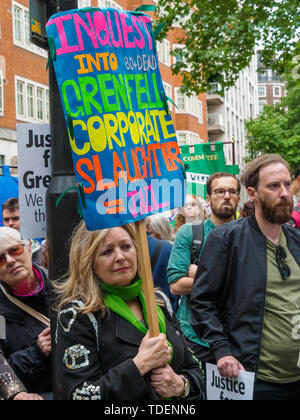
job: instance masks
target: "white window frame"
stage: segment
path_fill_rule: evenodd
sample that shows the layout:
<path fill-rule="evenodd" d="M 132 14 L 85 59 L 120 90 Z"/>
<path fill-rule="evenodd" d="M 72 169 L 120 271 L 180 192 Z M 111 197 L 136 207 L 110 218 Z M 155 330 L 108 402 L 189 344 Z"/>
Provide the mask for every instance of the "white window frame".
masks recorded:
<path fill-rule="evenodd" d="M 181 44 L 173 44 L 172 48 L 174 53 L 176 51 L 174 50 L 180 49 L 184 49 L 185 45 Z M 184 62 L 184 59 L 183 58 L 179 60 L 178 61 L 178 56 L 174 55 L 173 57 L 174 61 L 174 65 L 175 64 L 178 62 Z"/>
<path fill-rule="evenodd" d="M 15 89 L 16 111 L 16 117 L 18 121 L 45 123 L 49 123 L 49 90 L 48 86 L 40 84 L 31 80 L 25 79 L 19 76 L 15 75 Z M 34 113 L 30 114 L 29 109 L 29 102 L 28 89 L 33 86 L 33 93 L 32 100 L 33 112 Z M 38 92 L 42 92 L 42 108 L 39 107 L 40 102 L 39 101 Z M 23 112 L 19 112 L 19 104 L 21 104 L 21 108 Z M 23 86 L 21 93 L 18 88 L 18 87 Z M 39 116 L 39 110 L 43 111 L 42 112 L 42 116 Z M 22 96 L 22 102 L 20 102 L 21 94 Z"/>
<path fill-rule="evenodd" d="M 171 48 L 171 42 L 166 39 L 165 39 L 161 42 L 157 42 L 157 53 L 159 61 L 160 62 L 165 65 L 169 67 L 171 67 L 171 54 L 170 56 Z"/>
<path fill-rule="evenodd" d="M 4 117 L 4 85 L 3 74 L 1 70 L 0 71 L 0 116 Z"/>
<path fill-rule="evenodd" d="M 187 96 L 183 94 L 180 90 L 180 87 L 175 87 L 175 102 L 178 108 L 176 108 L 176 113 L 184 114 L 188 114 L 187 97 Z M 183 103 L 183 108 L 180 107 L 180 102 L 182 101 Z"/>
<path fill-rule="evenodd" d="M 29 9 L 23 5 L 13 0 L 12 3 L 12 21 L 13 41 L 14 45 L 41 56 L 47 59 L 47 52 L 41 48 L 30 42 L 30 37 L 29 32 L 30 24 Z M 15 12 L 16 8 L 20 10 L 20 21 L 19 19 L 20 27 L 20 39 L 16 39 L 16 27 Z"/>
<path fill-rule="evenodd" d="M 91 0 L 78 0 L 78 9 L 89 7 L 91 7 Z"/>
<path fill-rule="evenodd" d="M 178 143 L 179 146 L 183 146 L 188 145 L 188 133 L 185 131 L 177 131 L 176 134 L 177 139 Z M 184 136 L 185 140 L 184 139 L 183 141 L 181 136 Z"/>
<path fill-rule="evenodd" d="M 165 93 L 168 97 L 174 101 L 173 96 L 173 90 L 172 85 L 169 84 L 165 82 L 163 82 L 163 86 L 164 86 Z M 170 112 L 173 112 L 173 104 L 169 101 L 168 100 L 168 104 Z"/>
<path fill-rule="evenodd" d="M 259 111 L 260 115 L 263 111 L 263 109 L 261 110 L 260 108 L 263 103 L 264 106 L 267 105 L 267 101 L 259 101 Z"/>
<path fill-rule="evenodd" d="M 100 7 L 102 9 L 111 8 L 119 10 L 123 10 L 121 6 L 119 4 L 112 0 L 98 0 L 98 7 Z"/>
<path fill-rule="evenodd" d="M 267 96 L 266 91 L 266 86 L 258 86 L 258 96 L 261 97 L 265 97 Z M 263 94 L 260 94 L 259 91 L 261 89 L 263 89 Z"/>
<path fill-rule="evenodd" d="M 175 88 L 175 102 L 178 107 L 177 109 L 176 107 L 176 113 L 183 114 L 188 114 L 198 118 L 199 123 L 202 124 L 204 123 L 203 110 L 203 105 L 202 101 L 199 100 L 198 96 L 194 95 L 190 97 L 181 93 L 180 88 Z M 182 109 L 180 106 L 180 102 L 183 102 L 184 106 Z"/>
<path fill-rule="evenodd" d="M 176 135 L 179 147 L 180 146 L 191 145 L 200 144 L 204 142 L 204 140 L 202 139 L 200 139 L 200 135 L 197 133 L 186 130 L 177 130 L 176 133 Z M 182 137 L 180 136 L 184 136 L 185 138 L 184 143 L 181 139 Z"/>
<path fill-rule="evenodd" d="M 273 86 L 273 96 L 276 98 L 280 98 L 281 96 L 281 86 L 275 85 L 277 86 Z M 279 89 L 279 93 L 277 95 L 276 90 Z"/>
<path fill-rule="evenodd" d="M 274 106 L 280 105 L 281 104 L 281 100 L 274 100 L 273 102 Z"/>

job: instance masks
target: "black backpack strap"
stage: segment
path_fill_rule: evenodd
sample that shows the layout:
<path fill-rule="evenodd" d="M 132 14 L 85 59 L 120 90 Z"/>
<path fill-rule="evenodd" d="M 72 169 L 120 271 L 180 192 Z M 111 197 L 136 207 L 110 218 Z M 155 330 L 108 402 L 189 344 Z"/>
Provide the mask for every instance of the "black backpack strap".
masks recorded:
<path fill-rule="evenodd" d="M 199 257 L 202 247 L 204 239 L 204 223 L 202 222 L 198 223 L 192 224 L 193 237 L 193 241 L 191 249 L 191 264 L 193 264 L 198 265 L 199 261 Z"/>
<path fill-rule="evenodd" d="M 162 245 L 162 241 L 158 239 L 157 238 L 158 243 L 155 251 L 153 255 L 152 254 L 151 263 L 152 271 L 153 271 L 155 267 L 161 252 Z"/>

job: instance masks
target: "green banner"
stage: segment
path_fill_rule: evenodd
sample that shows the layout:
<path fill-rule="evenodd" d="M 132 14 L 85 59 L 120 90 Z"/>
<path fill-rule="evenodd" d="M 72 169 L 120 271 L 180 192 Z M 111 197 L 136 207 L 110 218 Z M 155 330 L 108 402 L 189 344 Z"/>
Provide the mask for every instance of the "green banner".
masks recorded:
<path fill-rule="evenodd" d="M 204 200 L 206 197 L 206 183 L 210 175 L 211 175 L 217 172 L 227 172 L 234 175 L 239 174 L 239 169 L 238 165 L 226 165 L 225 156 L 223 148 L 223 142 L 218 142 L 214 143 L 205 143 L 194 146 L 194 153 L 190 153 L 190 146 L 181 146 L 181 153 L 186 170 L 187 180 L 187 193 L 199 196 L 200 195 Z"/>

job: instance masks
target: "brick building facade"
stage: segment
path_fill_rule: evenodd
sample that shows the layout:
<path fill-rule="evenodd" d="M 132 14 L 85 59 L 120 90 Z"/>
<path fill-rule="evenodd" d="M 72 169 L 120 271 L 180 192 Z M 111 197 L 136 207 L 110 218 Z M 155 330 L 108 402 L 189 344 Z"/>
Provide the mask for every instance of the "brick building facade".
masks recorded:
<path fill-rule="evenodd" d="M 17 164 L 16 123 L 32 122 L 39 123 L 49 122 L 49 102 L 48 75 L 46 71 L 47 53 L 30 43 L 29 34 L 30 21 L 29 16 L 29 0 L 0 0 L 0 164 L 13 165 Z M 181 77 L 172 75 L 171 68 L 174 58 L 170 56 L 170 51 L 177 46 L 177 39 L 181 31 L 179 27 L 169 34 L 168 39 L 158 45 L 158 53 L 162 78 L 164 82 L 166 93 L 177 105 L 177 110 L 172 104 L 170 108 L 179 143 L 180 144 L 194 144 L 208 140 L 207 133 L 206 98 L 205 94 L 188 98 L 180 93 Z M 156 3 L 148 0 L 144 1 L 120 0 L 115 1 L 105 0 L 78 0 L 78 7 L 113 7 L 128 10 L 133 10 L 142 4 Z"/>
<path fill-rule="evenodd" d="M 0 5 L 0 115 L 0 163 L 9 165 L 16 164 L 17 147 L 16 144 L 16 123 L 33 122 L 49 122 L 49 105 L 48 76 L 46 72 L 47 54 L 43 51 L 31 44 L 29 38 L 29 23 L 28 0 L 1 0 Z"/>

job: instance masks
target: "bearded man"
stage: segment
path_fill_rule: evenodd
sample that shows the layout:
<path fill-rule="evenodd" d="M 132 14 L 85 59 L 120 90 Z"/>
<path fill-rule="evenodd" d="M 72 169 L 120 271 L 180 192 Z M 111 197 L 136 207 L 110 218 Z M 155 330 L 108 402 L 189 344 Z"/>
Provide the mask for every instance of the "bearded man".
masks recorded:
<path fill-rule="evenodd" d="M 292 184 L 290 169 L 286 161 L 278 155 L 263 155 L 247 165 L 242 180 L 248 192 L 249 198 L 255 203 L 255 214 L 238 222 L 217 227 L 207 239 L 198 268 L 191 296 L 191 318 L 192 326 L 199 337 L 208 342 L 221 375 L 225 377 L 236 377 L 241 369 L 256 373 L 254 400 L 300 400 L 300 232 L 286 224 L 290 219 L 293 207 Z"/>
<path fill-rule="evenodd" d="M 207 182 L 207 202 L 211 208 L 211 213 L 209 218 L 205 220 L 199 228 L 203 233 L 203 240 L 198 255 L 194 256 L 192 251 L 195 241 L 193 230 L 196 223 L 188 223 L 180 227 L 177 233 L 169 261 L 167 272 L 170 285 L 170 290 L 172 294 L 182 296 L 181 302 L 177 314 L 178 318 L 189 347 L 200 362 L 206 362 L 211 361 L 211 355 L 208 343 L 199 339 L 191 326 L 190 319 L 190 296 L 203 246 L 210 232 L 220 225 L 234 221 L 240 198 L 241 185 L 239 180 L 235 178 L 235 176 L 225 172 L 219 172 L 210 176 Z M 212 254 L 215 249 L 211 249 Z"/>

